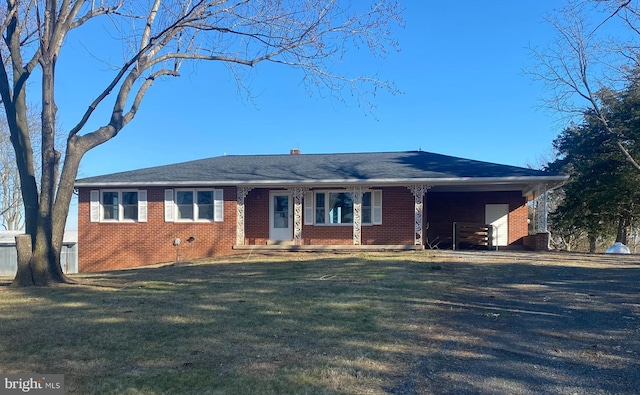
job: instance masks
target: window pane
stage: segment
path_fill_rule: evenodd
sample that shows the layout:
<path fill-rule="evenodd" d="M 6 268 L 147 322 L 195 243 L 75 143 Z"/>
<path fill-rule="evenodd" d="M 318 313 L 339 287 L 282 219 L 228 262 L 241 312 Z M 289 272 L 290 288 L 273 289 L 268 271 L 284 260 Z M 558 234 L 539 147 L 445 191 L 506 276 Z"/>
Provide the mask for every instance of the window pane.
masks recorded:
<path fill-rule="evenodd" d="M 122 192 L 123 219 L 136 220 L 138 219 L 138 192 Z"/>
<path fill-rule="evenodd" d="M 214 216 L 213 199 L 213 191 L 198 191 L 197 193 L 198 215 L 198 219 L 213 220 Z"/>
<path fill-rule="evenodd" d="M 193 205 L 178 205 L 177 216 L 179 220 L 184 219 L 193 219 Z"/>
<path fill-rule="evenodd" d="M 194 219 L 193 192 L 191 191 L 176 191 L 177 216 L 178 220 L 190 219 Z"/>
<path fill-rule="evenodd" d="M 138 200 L 138 193 L 135 191 L 131 191 L 125 192 L 127 191 L 123 192 L 122 193 L 122 201 L 123 205 L 128 205 L 137 204 Z"/>
<path fill-rule="evenodd" d="M 363 194 L 362 203 L 363 207 L 368 206 L 370 207 L 371 205 L 371 192 L 366 192 Z"/>
<path fill-rule="evenodd" d="M 363 224 L 369 224 L 372 222 L 371 219 L 371 192 L 366 192 L 363 194 L 362 205 L 362 218 L 361 220 Z"/>
<path fill-rule="evenodd" d="M 118 220 L 119 216 L 118 215 L 118 209 L 119 205 L 118 200 L 118 192 L 103 192 L 103 197 L 102 201 L 103 207 L 103 219 L 108 220 Z"/>
<path fill-rule="evenodd" d="M 191 191 L 177 191 L 176 194 L 176 203 L 180 205 L 185 204 L 193 204 L 193 192 Z"/>
<path fill-rule="evenodd" d="M 198 191 L 197 194 L 197 201 L 199 205 L 202 204 L 213 204 L 213 191 Z"/>
<path fill-rule="evenodd" d="M 273 224 L 274 228 L 284 229 L 289 227 L 289 196 L 274 196 L 274 202 L 273 213 L 274 217 L 273 220 Z"/>
<path fill-rule="evenodd" d="M 349 223 L 353 223 L 353 202 L 350 193 L 329 193 L 329 222 L 337 224 Z"/>
<path fill-rule="evenodd" d="M 316 196 L 316 224 L 324 224 L 325 222 L 325 194 L 323 193 L 317 193 Z"/>

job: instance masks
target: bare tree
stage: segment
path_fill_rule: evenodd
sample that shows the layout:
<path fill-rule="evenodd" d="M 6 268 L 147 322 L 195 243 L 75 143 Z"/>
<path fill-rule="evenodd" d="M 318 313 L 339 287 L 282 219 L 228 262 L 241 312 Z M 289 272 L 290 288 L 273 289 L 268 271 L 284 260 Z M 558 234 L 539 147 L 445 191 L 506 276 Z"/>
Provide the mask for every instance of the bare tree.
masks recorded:
<path fill-rule="evenodd" d="M 24 216 L 23 203 L 20 185 L 20 180 L 13 148 L 10 139 L 10 132 L 4 111 L 0 111 L 0 227 L 6 230 L 24 230 Z M 30 106 L 27 116 L 29 124 L 31 139 L 37 141 L 39 137 L 38 113 Z M 39 172 L 39 159 L 36 153 L 36 172 Z"/>
<path fill-rule="evenodd" d="M 607 132 L 611 135 L 619 149 L 636 171 L 640 171 L 639 159 L 633 157 L 628 148 L 628 139 L 612 125 L 608 118 L 604 103 L 612 98 L 618 90 L 623 89 L 638 71 L 640 64 L 640 5 L 638 0 L 567 0 L 563 8 L 548 17 L 547 21 L 556 33 L 553 41 L 541 49 L 531 48 L 535 64 L 528 72 L 538 80 L 543 82 L 548 95 L 545 99 L 546 105 L 552 109 L 570 115 L 584 115 L 586 111 L 600 121 Z"/>
<path fill-rule="evenodd" d="M 340 59 L 345 50 L 364 47 L 377 57 L 398 46 L 391 36 L 392 25 L 401 22 L 399 7 L 394 1 L 348 2 L 333 0 L 152 0 L 146 3 L 123 0 L 7 0 L 6 6 L 1 8 L 3 41 L 0 46 L 3 67 L 0 71 L 0 93 L 6 113 L 19 174 L 25 213 L 25 226 L 28 237 L 18 240 L 19 263 L 14 285 L 43 285 L 69 281 L 61 271 L 60 256 L 63 233 L 80 161 L 86 152 L 116 136 L 135 116 L 145 95 L 154 83 L 163 77 L 177 77 L 184 61 L 222 61 L 239 76 L 242 67 L 252 67 L 262 62 L 270 62 L 302 70 L 306 83 L 324 88 L 338 96 L 349 90 L 365 100 L 368 89 L 391 88 L 389 84 L 368 76 L 349 76 L 332 73 L 332 64 Z M 64 154 L 55 148 L 56 102 L 56 65 L 67 36 L 71 31 L 90 28 L 87 23 L 95 18 L 110 22 L 111 29 L 103 34 L 119 37 L 126 52 L 122 63 L 116 66 L 111 80 L 87 107 L 86 112 L 68 132 Z M 27 119 L 27 81 L 38 76 L 41 107 L 41 175 L 37 178 L 33 144 Z M 102 106 L 111 107 L 110 115 L 97 129 L 85 130 L 87 123 L 96 117 L 96 109 Z"/>
<path fill-rule="evenodd" d="M 6 230 L 16 230 L 22 228 L 23 219 L 22 198 L 19 186 L 19 177 L 13 153 L 13 149 L 9 140 L 9 132 L 0 123 L 0 226 Z"/>

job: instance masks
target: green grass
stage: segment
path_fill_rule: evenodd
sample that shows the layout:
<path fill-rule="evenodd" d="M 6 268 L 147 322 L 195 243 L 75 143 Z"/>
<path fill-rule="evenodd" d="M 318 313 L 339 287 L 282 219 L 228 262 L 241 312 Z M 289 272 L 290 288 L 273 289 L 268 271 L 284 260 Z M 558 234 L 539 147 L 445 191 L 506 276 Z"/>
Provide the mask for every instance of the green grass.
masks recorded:
<path fill-rule="evenodd" d="M 383 394 L 396 387 L 424 350 L 416 347 L 435 320 L 426 306 L 441 295 L 445 287 L 446 270 L 432 270 L 429 253 L 387 254 L 378 253 L 343 255 L 286 254 L 281 257 L 256 256 L 221 259 L 184 266 L 164 267 L 74 276 L 79 285 L 44 288 L 16 289 L 0 285 L 0 373 L 64 373 L 67 393 L 74 394 Z"/>

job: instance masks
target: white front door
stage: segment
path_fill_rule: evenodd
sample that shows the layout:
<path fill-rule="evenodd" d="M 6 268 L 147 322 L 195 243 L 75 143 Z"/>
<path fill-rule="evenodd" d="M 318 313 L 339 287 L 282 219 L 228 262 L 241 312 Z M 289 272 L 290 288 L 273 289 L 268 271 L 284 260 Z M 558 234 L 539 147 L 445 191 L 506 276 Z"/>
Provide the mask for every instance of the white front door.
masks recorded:
<path fill-rule="evenodd" d="M 287 192 L 270 192 L 270 239 L 276 241 L 292 240 L 292 211 L 290 201 L 291 201 L 290 196 Z"/>
<path fill-rule="evenodd" d="M 508 246 L 508 224 L 509 204 L 487 204 L 485 210 L 485 223 L 493 226 L 492 246 Z"/>

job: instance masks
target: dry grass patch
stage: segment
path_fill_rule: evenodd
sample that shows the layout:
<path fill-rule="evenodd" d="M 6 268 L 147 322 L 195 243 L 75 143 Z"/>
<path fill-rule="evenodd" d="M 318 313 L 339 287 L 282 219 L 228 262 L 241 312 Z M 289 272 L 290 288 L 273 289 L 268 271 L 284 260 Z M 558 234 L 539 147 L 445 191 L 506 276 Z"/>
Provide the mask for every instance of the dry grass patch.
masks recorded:
<path fill-rule="evenodd" d="M 0 308 L 3 312 L 0 328 L 0 368 L 5 373 L 39 372 L 64 374 L 68 394 L 230 394 L 249 393 L 272 394 L 383 394 L 401 378 L 415 357 L 415 344 L 433 319 L 423 307 L 440 294 L 442 271 L 433 270 L 427 254 L 359 254 L 341 255 L 289 254 L 280 257 L 260 256 L 230 258 L 184 265 L 75 276 L 80 285 L 51 288 L 16 289 L 0 286 Z"/>
<path fill-rule="evenodd" d="M 0 285 L 0 373 L 63 373 L 68 394 L 458 394 L 462 393 L 529 394 L 547 393 L 572 394 L 635 394 L 640 383 L 640 326 L 639 265 L 635 257 L 614 257 L 598 255 L 423 251 L 403 253 L 246 255 L 151 268 L 74 276 L 79 285 L 50 288 L 16 289 Z"/>

